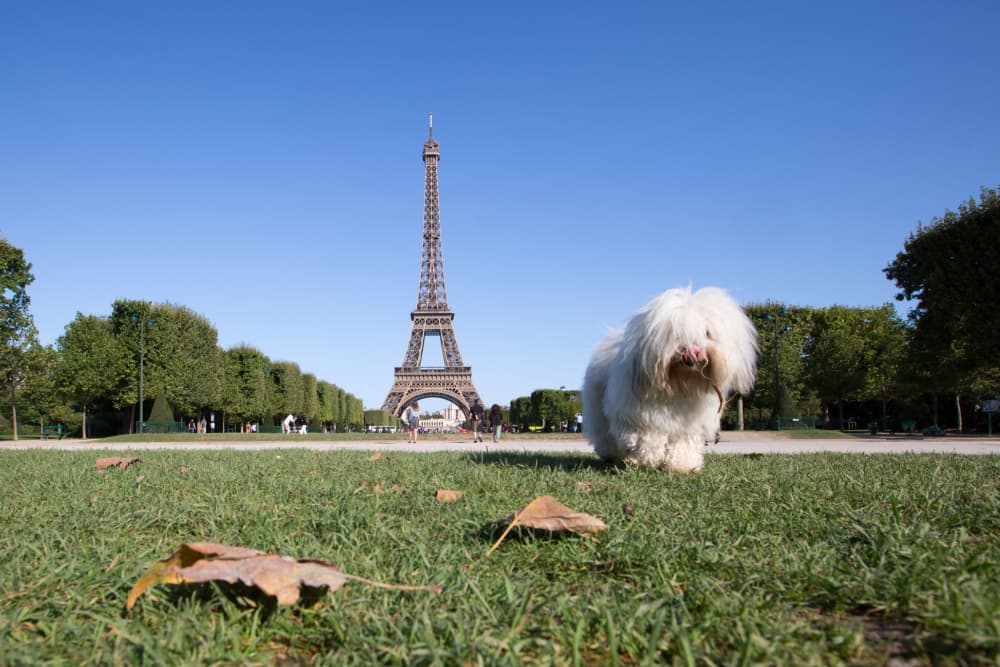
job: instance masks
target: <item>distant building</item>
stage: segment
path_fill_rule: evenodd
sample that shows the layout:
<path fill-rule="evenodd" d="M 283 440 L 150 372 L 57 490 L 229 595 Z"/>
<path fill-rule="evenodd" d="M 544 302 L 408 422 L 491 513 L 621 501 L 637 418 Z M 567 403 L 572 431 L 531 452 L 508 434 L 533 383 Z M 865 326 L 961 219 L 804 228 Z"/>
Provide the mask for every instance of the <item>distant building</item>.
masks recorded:
<path fill-rule="evenodd" d="M 430 414 L 425 411 L 421 413 L 421 427 L 431 432 L 448 432 L 456 430 L 465 420 L 464 413 L 457 407 L 449 404 L 447 407 L 434 411 L 435 414 L 440 414 L 441 418 L 430 418 L 425 415 Z"/>

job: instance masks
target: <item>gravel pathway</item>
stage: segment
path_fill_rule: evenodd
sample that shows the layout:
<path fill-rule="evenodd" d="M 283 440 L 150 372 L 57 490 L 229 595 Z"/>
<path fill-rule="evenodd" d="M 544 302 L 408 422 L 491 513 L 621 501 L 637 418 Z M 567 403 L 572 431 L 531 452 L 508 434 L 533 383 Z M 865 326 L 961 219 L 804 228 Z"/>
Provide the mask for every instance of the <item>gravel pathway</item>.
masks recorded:
<path fill-rule="evenodd" d="M 207 450 L 236 449 L 250 451 L 290 449 L 305 449 L 315 451 L 359 450 L 368 451 L 408 451 L 427 452 L 450 451 L 575 452 L 590 453 L 593 449 L 582 439 L 508 438 L 495 445 L 490 441 L 474 444 L 469 440 L 437 440 L 428 435 L 414 446 L 400 440 L 368 440 L 348 441 L 298 440 L 292 435 L 270 441 L 226 442 L 222 441 L 114 443 L 97 440 L 25 440 L 0 442 L 0 450 L 55 450 L 132 451 L 166 449 L 183 450 Z M 794 440 L 774 432 L 724 432 L 721 441 L 707 447 L 707 453 L 729 454 L 834 452 L 876 454 L 913 452 L 920 453 L 952 453 L 976 455 L 1000 455 L 1000 438 L 953 436 L 926 438 L 919 436 L 888 436 L 836 439 Z"/>

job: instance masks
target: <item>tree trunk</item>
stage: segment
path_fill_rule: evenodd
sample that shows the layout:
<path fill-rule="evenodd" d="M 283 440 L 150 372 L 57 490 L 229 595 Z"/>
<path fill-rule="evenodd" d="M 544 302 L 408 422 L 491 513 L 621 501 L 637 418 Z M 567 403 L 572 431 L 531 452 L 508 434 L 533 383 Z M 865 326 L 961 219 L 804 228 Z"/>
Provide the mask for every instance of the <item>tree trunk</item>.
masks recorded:
<path fill-rule="evenodd" d="M 82 432 L 82 438 L 87 440 L 87 427 L 86 429 L 87 424 L 86 420 L 87 414 L 87 407 L 85 403 L 82 408 L 82 422 L 81 426 Z"/>
<path fill-rule="evenodd" d="M 955 403 L 957 419 L 957 424 L 958 432 L 961 433 L 963 429 L 962 413 L 960 401 L 960 395 L 958 391 L 955 391 Z"/>
<path fill-rule="evenodd" d="M 737 430 L 741 432 L 744 431 L 744 411 L 743 398 L 740 394 L 737 401 Z"/>
<path fill-rule="evenodd" d="M 838 401 L 838 419 L 839 427 L 842 431 L 844 428 L 843 400 Z"/>

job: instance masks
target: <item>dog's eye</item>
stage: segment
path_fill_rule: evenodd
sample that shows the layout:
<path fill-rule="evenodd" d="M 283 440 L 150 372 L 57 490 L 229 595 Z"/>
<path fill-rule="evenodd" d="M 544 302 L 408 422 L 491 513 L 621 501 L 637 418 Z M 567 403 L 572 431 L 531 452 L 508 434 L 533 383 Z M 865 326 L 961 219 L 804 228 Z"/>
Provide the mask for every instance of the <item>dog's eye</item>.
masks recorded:
<path fill-rule="evenodd" d="M 706 330 L 706 338 L 710 340 L 714 339 L 710 330 Z"/>

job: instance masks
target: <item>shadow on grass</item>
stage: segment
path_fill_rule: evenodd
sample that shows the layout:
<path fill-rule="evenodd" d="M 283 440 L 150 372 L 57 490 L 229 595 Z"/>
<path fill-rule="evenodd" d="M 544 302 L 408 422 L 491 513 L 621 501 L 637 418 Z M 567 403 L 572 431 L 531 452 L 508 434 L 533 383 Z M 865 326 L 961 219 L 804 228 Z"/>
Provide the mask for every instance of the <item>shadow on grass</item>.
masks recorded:
<path fill-rule="evenodd" d="M 208 582 L 186 583 L 167 586 L 158 595 L 163 599 L 159 604 L 165 604 L 176 609 L 189 605 L 196 605 L 218 613 L 242 613 L 256 615 L 262 622 L 271 619 L 279 609 L 277 598 L 263 593 L 258 587 L 246 585 L 241 582 L 210 581 Z M 308 608 L 327 598 L 331 593 L 327 586 L 318 587 L 303 585 L 300 588 L 300 599 L 292 608 Z M 157 604 L 156 597 L 152 596 L 144 604 Z"/>
<path fill-rule="evenodd" d="M 499 451 L 495 452 L 468 453 L 464 456 L 465 460 L 475 464 L 532 468 L 545 468 L 568 471 L 574 471 L 588 469 L 606 472 L 616 472 L 624 469 L 624 465 L 607 463 L 593 455 L 574 453 L 563 453 L 557 454 L 547 453 L 515 452 Z"/>
<path fill-rule="evenodd" d="M 157 604 L 156 597 L 162 598 L 161 604 L 179 608 L 189 605 L 201 606 L 218 613 L 225 613 L 227 605 L 239 612 L 256 614 L 263 620 L 269 619 L 276 611 L 278 607 L 276 599 L 263 593 L 255 587 L 245 585 L 239 582 L 231 584 L 223 581 L 174 584 L 167 586 L 155 596 L 145 601 L 145 604 Z"/>
<path fill-rule="evenodd" d="M 515 525 L 504 538 L 504 542 L 523 542 L 527 543 L 542 542 L 554 542 L 569 539 L 588 539 L 570 530 L 558 531 L 548 530 L 521 525 Z M 513 514 L 504 518 L 486 522 L 476 530 L 470 531 L 470 535 L 475 539 L 486 544 L 493 544 L 503 536 L 514 516 Z"/>

